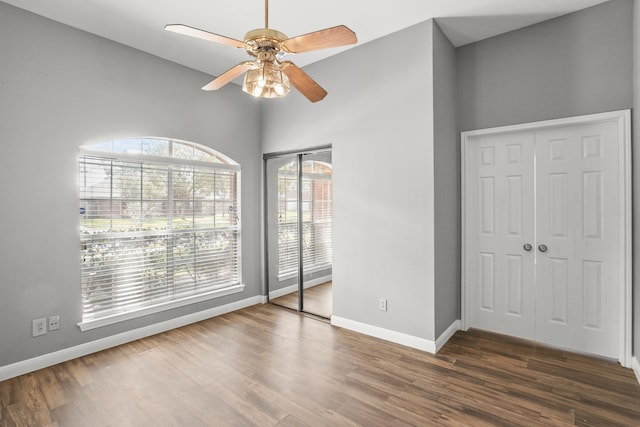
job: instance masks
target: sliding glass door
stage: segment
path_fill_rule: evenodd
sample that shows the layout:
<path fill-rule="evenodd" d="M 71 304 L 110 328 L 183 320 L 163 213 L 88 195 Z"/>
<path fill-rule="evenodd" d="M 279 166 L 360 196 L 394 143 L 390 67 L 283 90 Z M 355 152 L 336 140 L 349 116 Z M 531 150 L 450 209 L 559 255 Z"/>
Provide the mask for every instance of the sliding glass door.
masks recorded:
<path fill-rule="evenodd" d="M 315 151 L 280 155 L 265 156 L 265 198 L 267 255 L 267 271 L 269 298 L 271 302 L 299 311 L 303 311 L 327 318 L 331 317 L 332 305 L 331 283 L 332 271 L 332 198 L 332 175 L 331 152 L 327 149 Z"/>
<path fill-rule="evenodd" d="M 267 278 L 269 300 L 279 305 L 300 311 L 303 304 L 302 295 L 299 291 L 299 267 L 298 262 L 299 256 L 298 223 L 298 155 L 288 155 L 280 157 L 270 158 L 265 161 L 265 181 L 266 231 L 267 251 L 266 255 L 268 271 Z"/>

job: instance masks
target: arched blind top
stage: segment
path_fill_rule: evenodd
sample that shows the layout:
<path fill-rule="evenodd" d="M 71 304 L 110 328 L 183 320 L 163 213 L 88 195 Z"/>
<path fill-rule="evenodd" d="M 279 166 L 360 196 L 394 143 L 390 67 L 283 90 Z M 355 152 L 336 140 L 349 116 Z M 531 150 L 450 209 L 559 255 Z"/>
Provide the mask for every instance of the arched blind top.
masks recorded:
<path fill-rule="evenodd" d="M 171 160 L 193 161 L 238 166 L 239 164 L 227 156 L 208 147 L 195 143 L 172 139 L 153 137 L 138 137 L 134 138 L 125 138 L 83 145 L 80 149 L 87 152 L 108 153 L 119 155 L 140 155 Z"/>

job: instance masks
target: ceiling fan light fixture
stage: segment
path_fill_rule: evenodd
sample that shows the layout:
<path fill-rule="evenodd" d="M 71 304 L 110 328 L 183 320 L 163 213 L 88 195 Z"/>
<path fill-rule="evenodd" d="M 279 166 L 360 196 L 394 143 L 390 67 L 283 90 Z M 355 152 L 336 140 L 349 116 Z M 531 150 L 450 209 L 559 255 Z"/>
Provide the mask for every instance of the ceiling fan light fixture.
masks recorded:
<path fill-rule="evenodd" d="M 165 26 L 166 30 L 238 48 L 243 48 L 252 60 L 242 62 L 224 72 L 201 88 L 207 91 L 218 90 L 246 72 L 242 87 L 243 91 L 255 97 L 277 98 L 286 96 L 290 90 L 290 80 L 294 87 L 311 102 L 318 102 L 328 94 L 324 89 L 300 68 L 290 61 L 281 61 L 285 54 L 303 53 L 322 49 L 355 44 L 357 40 L 355 33 L 343 25 L 336 26 L 290 38 L 278 31 L 268 27 L 268 0 L 265 0 L 265 27 L 247 32 L 243 41 L 180 24 L 169 24 Z"/>
<path fill-rule="evenodd" d="M 255 66 L 246 73 L 243 83 L 242 90 L 247 93 L 255 97 L 272 98 L 284 97 L 290 92 L 290 84 L 287 75 L 283 73 L 278 64 L 272 61 L 258 61 Z"/>

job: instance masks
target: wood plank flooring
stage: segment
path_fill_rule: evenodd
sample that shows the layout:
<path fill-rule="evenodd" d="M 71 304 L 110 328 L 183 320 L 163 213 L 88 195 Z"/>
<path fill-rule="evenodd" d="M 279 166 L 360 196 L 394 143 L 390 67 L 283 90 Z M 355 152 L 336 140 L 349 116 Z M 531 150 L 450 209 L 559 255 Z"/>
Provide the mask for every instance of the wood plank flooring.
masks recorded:
<path fill-rule="evenodd" d="M 640 388 L 632 372 L 613 362 L 553 350 L 527 342 L 480 331 L 458 332 L 436 356 L 348 331 L 271 305 L 259 305 L 77 359 L 0 383 L 0 427 L 29 426 L 281 426 L 429 426 L 433 425 L 476 426 L 502 425 L 507 426 L 640 426 Z"/>
<path fill-rule="evenodd" d="M 304 289 L 304 311 L 315 315 L 329 319 L 332 313 L 332 280 L 306 289 Z M 275 304 L 294 310 L 298 310 L 298 292 L 294 292 L 269 301 Z"/>

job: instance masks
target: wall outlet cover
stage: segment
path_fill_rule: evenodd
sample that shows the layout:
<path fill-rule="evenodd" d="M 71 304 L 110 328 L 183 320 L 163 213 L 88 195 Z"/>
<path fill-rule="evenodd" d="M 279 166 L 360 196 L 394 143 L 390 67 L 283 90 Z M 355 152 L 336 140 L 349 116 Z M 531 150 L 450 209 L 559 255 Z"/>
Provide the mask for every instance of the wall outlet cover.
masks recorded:
<path fill-rule="evenodd" d="M 60 317 L 59 315 L 55 315 L 53 316 L 49 316 L 48 319 L 48 327 L 49 331 L 51 331 L 58 330 L 60 326 Z"/>
<path fill-rule="evenodd" d="M 47 319 L 45 318 L 38 318 L 40 319 L 36 319 L 32 320 L 32 336 L 35 337 L 39 336 L 44 335 L 47 333 Z"/>

